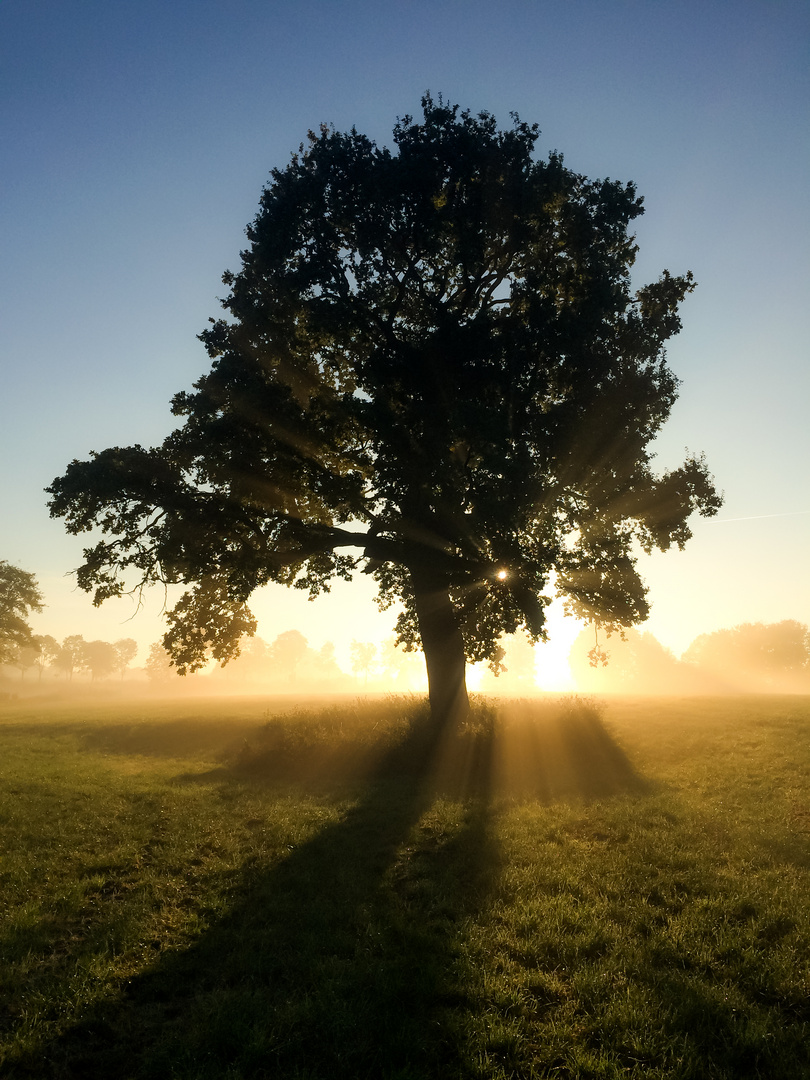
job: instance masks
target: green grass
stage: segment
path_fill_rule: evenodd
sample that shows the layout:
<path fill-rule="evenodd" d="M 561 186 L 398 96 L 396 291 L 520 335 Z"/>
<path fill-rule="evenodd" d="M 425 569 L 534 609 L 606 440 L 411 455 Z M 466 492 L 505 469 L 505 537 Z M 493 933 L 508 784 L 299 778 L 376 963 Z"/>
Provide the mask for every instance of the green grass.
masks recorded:
<path fill-rule="evenodd" d="M 739 699 L 564 701 L 492 709 L 479 702 L 474 723 L 462 732 L 431 734 L 422 702 L 393 699 L 288 711 L 268 700 L 94 705 L 24 702 L 0 706 L 0 1076 L 11 1078 L 346 1078 L 675 1078 L 810 1078 L 810 699 L 752 697 Z"/>

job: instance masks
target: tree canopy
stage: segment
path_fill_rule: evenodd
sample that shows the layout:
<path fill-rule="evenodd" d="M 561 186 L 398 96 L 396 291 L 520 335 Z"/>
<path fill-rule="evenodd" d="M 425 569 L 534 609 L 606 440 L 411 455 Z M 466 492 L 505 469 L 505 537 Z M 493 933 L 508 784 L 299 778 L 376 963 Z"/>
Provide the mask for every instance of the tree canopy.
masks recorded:
<path fill-rule="evenodd" d="M 504 131 L 488 113 L 475 115 L 427 96 L 421 120 L 405 115 L 394 126 L 392 151 L 361 134 L 320 127 L 266 186 L 237 272 L 226 272 L 225 314 L 200 335 L 213 362 L 210 372 L 172 401 L 180 425 L 159 448 L 115 447 L 75 462 L 49 487 L 51 511 L 74 533 L 101 529 L 77 576 L 96 601 L 156 582 L 189 586 L 168 617 L 165 646 L 181 671 L 233 655 L 241 636 L 256 629 L 246 601 L 262 584 L 277 582 L 318 594 L 360 566 L 377 579 L 380 606 L 402 605 L 395 625 L 401 643 L 424 647 L 434 709 L 465 708 L 464 662 L 496 657 L 499 636 L 524 628 L 534 640 L 545 637 L 545 609 L 552 584 L 574 613 L 611 629 L 640 622 L 648 613 L 646 590 L 635 566 L 635 550 L 684 546 L 691 513 L 714 514 L 721 503 L 701 456 L 691 456 L 674 471 L 655 473 L 649 446 L 671 411 L 679 383 L 665 361 L 664 343 L 680 329 L 679 305 L 695 283 L 665 270 L 656 282 L 634 289 L 629 276 L 637 249 L 630 228 L 643 209 L 633 183 L 588 179 L 566 168 L 561 155 L 533 156 L 540 130 L 515 116 Z"/>

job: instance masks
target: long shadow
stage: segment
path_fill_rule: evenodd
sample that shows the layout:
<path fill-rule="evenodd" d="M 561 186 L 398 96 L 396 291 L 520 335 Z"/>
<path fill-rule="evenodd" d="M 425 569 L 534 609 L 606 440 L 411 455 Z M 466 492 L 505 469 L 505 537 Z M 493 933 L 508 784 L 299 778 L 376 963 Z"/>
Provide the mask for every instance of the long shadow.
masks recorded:
<path fill-rule="evenodd" d="M 496 793 L 507 796 L 529 798 L 545 803 L 574 799 L 587 802 L 629 792 L 641 793 L 649 790 L 649 784 L 639 773 L 604 724 L 598 707 L 586 702 L 562 700 L 556 706 L 538 710 L 529 703 L 519 702 L 503 706 L 494 747 L 493 788 Z"/>
<path fill-rule="evenodd" d="M 152 968 L 134 978 L 115 1000 L 103 1002 L 31 1060 L 10 1062 L 7 1077 L 98 1080 L 112 1078 L 295 1078 L 345 1080 L 465 1076 L 461 1053 L 444 1018 L 464 997 L 462 973 L 457 969 L 459 936 L 465 923 L 484 903 L 498 874 L 499 854 L 491 833 L 491 800 L 503 785 L 505 759 L 491 728 L 450 733 L 424 722 L 413 724 L 404 740 L 381 758 L 361 786 L 359 800 L 340 822 L 329 826 L 270 868 L 244 866 L 229 911 L 188 948 L 164 954 Z M 636 774 L 597 722 L 551 726 L 545 742 L 556 747 L 555 784 L 544 782 L 547 798 L 565 786 L 576 795 L 605 794 L 633 784 Z M 429 808 L 441 793 L 463 798 L 453 827 L 431 826 Z M 572 753 L 586 765 L 579 774 Z"/>
<path fill-rule="evenodd" d="M 4 733 L 22 736 L 31 735 L 36 737 L 70 735 L 76 736 L 80 749 L 115 755 L 128 756 L 135 754 L 152 757 L 182 757 L 191 754 L 201 755 L 213 749 L 222 749 L 230 744 L 237 745 L 260 726 L 256 720 L 248 721 L 230 718 L 219 723 L 192 717 L 182 719 L 142 720 L 104 724 L 69 721 L 56 722 L 42 721 L 35 723 L 4 725 Z"/>
<path fill-rule="evenodd" d="M 477 786 L 456 829 L 448 836 L 414 828 L 435 797 L 435 785 L 425 782 L 445 733 L 421 722 L 378 764 L 355 807 L 338 823 L 328 827 L 269 870 L 245 867 L 229 912 L 188 949 L 164 955 L 152 969 L 133 979 L 116 1001 L 104 1003 L 31 1060 L 9 1063 L 8 1076 L 106 1078 L 115 1077 L 364 1077 L 441 1075 L 440 1062 L 449 1056 L 438 1021 L 446 995 L 452 996 L 455 925 L 464 912 L 486 895 L 486 883 L 497 862 L 487 831 L 485 768 L 478 768 Z"/>

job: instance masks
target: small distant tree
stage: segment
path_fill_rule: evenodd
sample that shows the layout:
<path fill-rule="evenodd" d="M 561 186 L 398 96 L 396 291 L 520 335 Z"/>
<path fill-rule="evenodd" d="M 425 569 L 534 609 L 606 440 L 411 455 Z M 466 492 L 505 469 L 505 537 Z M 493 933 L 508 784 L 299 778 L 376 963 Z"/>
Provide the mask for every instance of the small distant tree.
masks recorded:
<path fill-rule="evenodd" d="M 20 650 L 31 648 L 33 635 L 28 620 L 30 613 L 42 611 L 44 605 L 42 595 L 34 575 L 15 566 L 4 560 L 0 560 L 0 663 L 13 663 L 21 655 Z"/>
<path fill-rule="evenodd" d="M 277 672 L 282 673 L 285 679 L 291 683 L 296 681 L 298 669 L 308 652 L 308 640 L 297 630 L 290 630 L 278 635 L 270 646 L 268 655 L 270 664 Z"/>
<path fill-rule="evenodd" d="M 10 665 L 20 670 L 21 676 L 21 680 L 25 678 L 25 673 L 32 667 L 36 666 L 40 660 L 41 652 L 41 646 L 32 638 L 31 644 L 23 646 L 19 646 L 14 650 Z"/>
<path fill-rule="evenodd" d="M 322 645 L 317 654 L 319 664 L 325 669 L 330 669 L 333 667 L 339 670 L 336 658 L 335 644 L 331 641 L 327 641 Z"/>
<path fill-rule="evenodd" d="M 86 643 L 82 635 L 70 635 L 64 639 L 53 661 L 55 668 L 60 671 L 67 677 L 68 681 L 72 681 L 74 671 L 81 667 Z"/>
<path fill-rule="evenodd" d="M 321 647 L 311 658 L 312 671 L 315 681 L 337 689 L 346 681 L 347 677 L 340 667 L 337 661 L 334 642 L 326 641 Z"/>
<path fill-rule="evenodd" d="M 89 671 L 92 681 L 105 678 L 117 670 L 117 657 L 115 648 L 111 643 L 100 640 L 95 640 L 84 644 L 81 656 L 81 665 L 83 669 Z"/>
<path fill-rule="evenodd" d="M 503 130 L 489 113 L 474 114 L 425 95 L 420 119 L 405 115 L 394 125 L 392 150 L 360 134 L 321 127 L 265 188 L 239 271 L 225 273 L 227 315 L 202 333 L 212 370 L 172 402 L 181 424 L 158 448 L 114 447 L 72 464 L 49 486 L 51 515 L 64 518 L 70 533 L 102 530 L 78 572 L 79 587 L 94 593 L 94 603 L 155 583 L 182 583 L 188 589 L 170 613 L 164 642 L 183 672 L 232 655 L 257 623 L 245 604 L 268 581 L 304 588 L 313 598 L 362 565 L 377 581 L 381 606 L 399 603 L 398 640 L 424 650 L 433 717 L 440 723 L 468 713 L 465 662 L 492 659 L 501 636 L 524 628 L 534 640 L 543 639 L 549 590 L 557 590 L 574 614 L 612 628 L 637 624 L 649 614 L 645 586 L 636 568 L 637 552 L 685 545 L 692 513 L 714 515 L 721 502 L 701 455 L 658 473 L 651 449 L 677 398 L 678 380 L 666 363 L 665 343 L 680 330 L 679 306 L 695 286 L 690 273 L 635 287 L 630 282 L 637 249 L 631 224 L 643 211 L 634 184 L 585 177 L 570 170 L 556 151 L 544 161 L 533 156 L 540 129 L 516 118 Z"/>
<path fill-rule="evenodd" d="M 61 648 L 56 639 L 50 635 L 36 635 L 33 640 L 39 647 L 38 657 L 36 661 L 36 665 L 39 673 L 39 681 L 41 681 L 44 669 L 46 666 L 54 664 Z"/>
<path fill-rule="evenodd" d="M 241 641 L 238 656 L 223 664 L 217 672 L 217 677 L 232 682 L 239 682 L 251 683 L 267 681 L 270 673 L 270 648 L 266 641 L 257 635 L 252 637 L 244 636 Z"/>
<path fill-rule="evenodd" d="M 114 670 L 119 673 L 123 681 L 125 672 L 128 667 L 135 658 L 138 651 L 138 647 L 137 642 L 133 639 L 129 638 L 116 641 L 113 646 L 115 656 L 114 665 Z"/>
<path fill-rule="evenodd" d="M 375 644 L 368 642 L 361 642 L 357 640 L 353 640 L 350 647 L 351 663 L 352 669 L 356 676 L 363 674 L 365 683 L 367 686 L 369 674 L 374 665 L 377 653 L 377 648 Z"/>
<path fill-rule="evenodd" d="M 383 673 L 399 687 L 407 687 L 424 679 L 424 662 L 416 652 L 404 649 L 397 641 L 396 637 L 389 637 L 383 641 L 379 657 L 379 663 Z"/>
<path fill-rule="evenodd" d="M 178 674 L 172 664 L 172 658 L 161 642 L 155 642 L 150 646 L 150 650 L 144 667 L 148 678 L 155 684 L 164 684 Z"/>

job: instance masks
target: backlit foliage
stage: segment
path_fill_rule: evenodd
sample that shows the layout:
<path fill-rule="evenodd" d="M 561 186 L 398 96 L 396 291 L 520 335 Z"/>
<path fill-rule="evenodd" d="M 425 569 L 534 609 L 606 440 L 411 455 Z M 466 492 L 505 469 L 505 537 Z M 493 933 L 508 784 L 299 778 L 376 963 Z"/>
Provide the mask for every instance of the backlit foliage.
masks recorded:
<path fill-rule="evenodd" d="M 102 535 L 87 551 L 77 580 L 99 602 L 137 584 L 184 583 L 190 589 L 170 613 L 166 645 L 181 671 L 232 655 L 255 624 L 245 605 L 254 590 L 270 581 L 293 585 L 316 596 L 336 577 L 350 577 L 360 558 L 377 580 L 381 606 L 401 602 L 397 633 L 407 648 L 421 643 L 414 596 L 421 586 L 449 596 L 468 660 L 494 659 L 499 636 L 524 628 L 535 640 L 545 636 L 545 605 L 552 580 L 572 611 L 609 629 L 634 624 L 647 616 L 645 589 L 635 569 L 634 547 L 666 549 L 689 540 L 688 516 L 714 513 L 721 503 L 701 457 L 693 455 L 671 473 L 654 473 L 648 448 L 676 399 L 677 380 L 665 362 L 664 343 L 681 328 L 678 307 L 695 283 L 664 270 L 657 281 L 634 290 L 629 279 L 637 248 L 630 228 L 643 209 L 632 183 L 588 179 L 568 169 L 556 151 L 543 160 L 533 157 L 539 129 L 516 118 L 504 131 L 489 114 L 473 115 L 425 96 L 421 121 L 405 115 L 394 127 L 392 151 L 357 133 L 323 127 L 269 180 L 238 271 L 226 273 L 225 315 L 200 335 L 213 364 L 209 373 L 172 401 L 180 426 L 157 449 L 111 448 L 72 465 L 50 486 L 51 510 L 74 534 L 100 528 Z"/>

